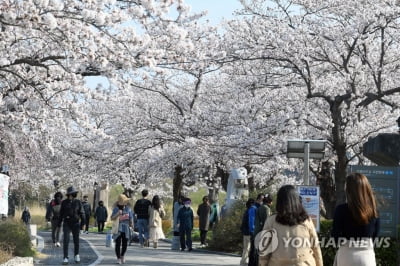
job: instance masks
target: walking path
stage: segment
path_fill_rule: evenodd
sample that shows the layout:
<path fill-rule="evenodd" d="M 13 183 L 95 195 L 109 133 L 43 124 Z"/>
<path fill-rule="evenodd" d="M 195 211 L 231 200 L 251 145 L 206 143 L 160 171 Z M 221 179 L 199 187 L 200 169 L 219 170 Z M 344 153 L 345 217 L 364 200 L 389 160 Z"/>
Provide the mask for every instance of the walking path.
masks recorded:
<path fill-rule="evenodd" d="M 192 252 L 171 250 L 171 244 L 166 242 L 160 241 L 158 249 L 150 248 L 141 248 L 137 243 L 133 243 L 128 249 L 125 255 L 126 261 L 125 265 L 144 266 L 190 266 L 213 265 L 220 265 L 233 266 L 239 265 L 240 257 L 237 256 L 195 249 Z M 113 248 L 105 246 L 106 234 L 89 233 L 80 235 L 80 253 L 81 261 L 80 265 L 88 265 L 92 266 L 99 265 L 116 265 L 116 257 Z M 48 257 L 41 259 L 35 259 L 34 265 L 61 265 L 63 258 L 63 247 L 53 247 L 51 241 L 50 232 L 38 232 L 39 236 L 43 239 L 44 246 L 41 252 Z M 69 252 L 70 264 L 74 264 L 73 257 L 73 246 L 72 237 L 69 246 Z"/>

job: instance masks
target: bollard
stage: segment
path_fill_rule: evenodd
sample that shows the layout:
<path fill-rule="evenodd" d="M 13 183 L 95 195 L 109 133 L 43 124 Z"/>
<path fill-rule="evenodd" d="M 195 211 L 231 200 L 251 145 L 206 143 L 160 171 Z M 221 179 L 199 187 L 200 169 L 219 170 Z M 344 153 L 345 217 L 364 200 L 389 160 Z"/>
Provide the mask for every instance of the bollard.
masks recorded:
<path fill-rule="evenodd" d="M 180 248 L 180 236 L 179 232 L 175 231 L 174 231 L 172 240 L 171 245 L 171 250 L 179 250 Z"/>
<path fill-rule="evenodd" d="M 28 224 L 27 227 L 28 227 L 28 231 L 30 235 L 31 242 L 33 247 L 36 247 L 37 245 L 37 225 L 35 224 Z"/>
<path fill-rule="evenodd" d="M 112 241 L 113 243 L 112 237 L 111 230 L 109 230 L 106 235 L 106 247 L 112 247 Z"/>

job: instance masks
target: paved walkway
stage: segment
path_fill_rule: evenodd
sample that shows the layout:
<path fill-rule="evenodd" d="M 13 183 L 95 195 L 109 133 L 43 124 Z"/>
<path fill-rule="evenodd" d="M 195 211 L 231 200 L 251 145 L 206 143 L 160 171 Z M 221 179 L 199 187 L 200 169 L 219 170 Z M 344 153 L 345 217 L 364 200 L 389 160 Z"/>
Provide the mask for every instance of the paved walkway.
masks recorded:
<path fill-rule="evenodd" d="M 146 266 L 176 266 L 180 265 L 185 266 L 220 265 L 233 266 L 239 265 L 240 257 L 236 256 L 195 249 L 191 252 L 185 251 L 184 252 L 171 250 L 171 244 L 166 242 L 160 242 L 158 249 L 150 248 L 141 248 L 137 243 L 133 243 L 128 249 L 125 255 L 126 261 L 125 265 Z M 81 261 L 80 265 L 88 265 L 92 266 L 99 265 L 116 265 L 116 257 L 113 248 L 105 246 L 105 234 L 90 233 L 81 235 L 80 244 L 80 253 Z M 41 252 L 47 255 L 47 258 L 39 259 L 35 259 L 34 265 L 62 265 L 63 251 L 62 247 L 53 247 L 50 238 L 50 232 L 37 232 L 44 239 L 44 246 Z M 73 259 L 73 242 L 69 244 L 70 264 L 74 264 Z"/>

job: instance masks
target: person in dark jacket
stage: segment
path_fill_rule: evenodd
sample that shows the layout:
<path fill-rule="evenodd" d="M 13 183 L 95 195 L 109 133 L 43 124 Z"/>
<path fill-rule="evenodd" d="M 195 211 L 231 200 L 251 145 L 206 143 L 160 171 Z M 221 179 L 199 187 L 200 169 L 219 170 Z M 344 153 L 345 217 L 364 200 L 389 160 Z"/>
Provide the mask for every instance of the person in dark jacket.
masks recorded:
<path fill-rule="evenodd" d="M 186 247 L 187 247 L 189 251 L 192 251 L 192 240 L 191 236 L 193 228 L 193 211 L 190 205 L 191 205 L 191 201 L 188 197 L 184 201 L 184 207 L 179 210 L 177 220 L 178 220 L 178 224 L 177 225 L 179 229 L 180 235 L 180 239 L 181 251 L 184 251 Z M 186 241 L 185 239 L 186 236 Z"/>
<path fill-rule="evenodd" d="M 139 238 L 139 240 L 141 247 L 148 247 L 149 245 L 149 215 L 148 211 L 150 204 L 151 206 L 151 201 L 147 199 L 148 193 L 149 195 L 148 190 L 144 189 L 142 192 L 142 199 L 137 200 L 134 206 L 134 212 L 137 218 L 137 223 Z"/>
<path fill-rule="evenodd" d="M 22 213 L 21 219 L 24 223 L 25 225 L 29 226 L 31 218 L 30 212 L 28 207 L 25 207 L 23 212 Z"/>
<path fill-rule="evenodd" d="M 242 257 L 240 262 L 240 266 L 243 266 L 248 265 L 248 261 L 251 244 L 251 236 L 254 231 L 254 223 L 256 208 L 254 205 L 255 203 L 254 199 L 250 198 L 246 203 L 246 209 L 244 213 L 242 218 L 241 231 L 243 235 L 243 246 Z"/>
<path fill-rule="evenodd" d="M 99 233 L 103 233 L 105 222 L 107 220 L 108 214 L 107 209 L 104 205 L 104 203 L 103 201 L 99 201 L 99 206 L 96 208 L 95 213 L 94 215 L 97 222 L 98 227 L 98 231 Z"/>
<path fill-rule="evenodd" d="M 46 220 L 51 223 L 51 228 L 52 232 L 51 235 L 54 247 L 59 247 L 61 246 L 59 241 L 60 237 L 60 213 L 61 203 L 63 196 L 61 192 L 56 192 L 54 195 L 54 199 L 52 199 L 47 208 L 46 213 Z"/>
<path fill-rule="evenodd" d="M 90 219 L 92 212 L 90 203 L 88 201 L 88 197 L 86 194 L 83 198 L 82 205 L 84 210 L 85 218 L 81 225 L 82 234 L 83 233 L 89 234 L 88 233 L 89 229 L 89 225 Z"/>
<path fill-rule="evenodd" d="M 63 263 L 64 265 L 69 263 L 68 256 L 68 249 L 70 236 L 71 231 L 72 233 L 74 245 L 74 258 L 76 263 L 80 263 L 79 248 L 79 243 L 80 221 L 84 221 L 85 217 L 83 207 L 81 201 L 77 199 L 77 195 L 78 191 L 72 186 L 67 188 L 67 192 L 66 193 L 67 199 L 63 200 L 61 204 L 60 213 L 60 220 L 59 227 L 63 221 L 63 246 L 64 258 Z"/>
<path fill-rule="evenodd" d="M 209 227 L 209 222 L 211 211 L 211 207 L 209 203 L 209 199 L 206 195 L 202 198 L 203 203 L 199 205 L 197 210 L 197 214 L 199 217 L 199 225 L 200 235 L 201 247 L 205 247 L 206 245 L 206 238 Z"/>

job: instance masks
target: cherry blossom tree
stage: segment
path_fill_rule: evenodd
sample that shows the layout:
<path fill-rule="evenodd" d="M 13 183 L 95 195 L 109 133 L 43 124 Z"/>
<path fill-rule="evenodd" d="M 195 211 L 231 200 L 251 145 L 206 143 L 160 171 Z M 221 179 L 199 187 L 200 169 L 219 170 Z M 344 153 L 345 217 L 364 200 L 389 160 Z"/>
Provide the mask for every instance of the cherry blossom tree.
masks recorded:
<path fill-rule="evenodd" d="M 399 63 L 396 59 L 399 46 L 399 7 L 396 1 L 375 2 L 321 1 L 273 1 L 243 0 L 243 18 L 230 22 L 227 28 L 226 40 L 231 42 L 229 55 L 240 64 L 246 61 L 253 71 L 255 66 L 260 67 L 256 72 L 263 77 L 254 84 L 259 87 L 273 86 L 287 97 L 284 103 L 292 106 L 291 118 L 296 127 L 289 135 L 299 138 L 316 139 L 327 139 L 329 143 L 329 157 L 335 161 L 335 177 L 337 203 L 344 201 L 344 184 L 348 163 L 357 163 L 357 158 L 362 156 L 362 145 L 368 137 L 390 129 L 399 113 L 400 92 L 398 76 Z"/>

